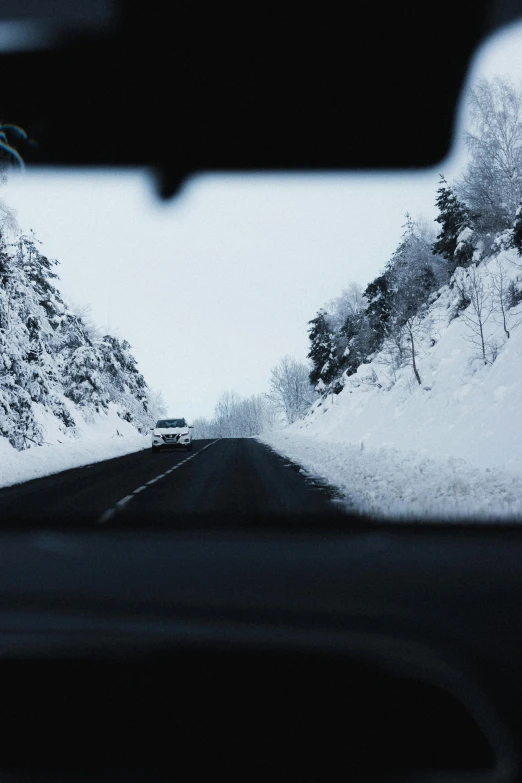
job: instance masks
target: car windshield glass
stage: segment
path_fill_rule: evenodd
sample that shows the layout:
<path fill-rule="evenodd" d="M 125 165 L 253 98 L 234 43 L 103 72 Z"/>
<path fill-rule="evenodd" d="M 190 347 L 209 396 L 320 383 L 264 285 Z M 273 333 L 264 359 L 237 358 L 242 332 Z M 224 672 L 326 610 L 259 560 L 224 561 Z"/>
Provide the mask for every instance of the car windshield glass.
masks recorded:
<path fill-rule="evenodd" d="M 463 90 L 451 155 L 434 168 L 420 171 L 269 174 L 202 173 L 187 178 L 174 198 L 161 201 L 150 170 L 44 169 L 20 166 L 25 138 L 14 117 L 2 129 L 0 224 L 0 517 L 24 520 L 44 507 L 46 519 L 82 514 L 88 524 L 140 515 L 160 520 L 181 498 L 186 515 L 233 509 L 237 515 L 355 518 L 424 522 L 522 519 L 522 103 L 521 27 L 503 30 L 477 57 Z M 56 493 L 51 474 L 89 464 L 89 503 L 75 475 L 64 473 Z M 23 481 L 46 480 L 39 503 L 33 486 L 25 498 Z M 154 428 L 188 430 L 154 438 Z M 187 418 L 166 418 L 171 410 L 181 410 Z M 162 489 L 158 513 L 150 510 Z"/>

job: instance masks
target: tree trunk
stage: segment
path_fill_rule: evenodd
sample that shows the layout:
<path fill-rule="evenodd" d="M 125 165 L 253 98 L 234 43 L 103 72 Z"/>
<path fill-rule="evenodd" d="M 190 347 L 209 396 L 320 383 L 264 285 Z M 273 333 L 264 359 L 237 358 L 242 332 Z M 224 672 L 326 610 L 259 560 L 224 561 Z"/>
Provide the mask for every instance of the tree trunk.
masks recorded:
<path fill-rule="evenodd" d="M 501 303 L 502 312 L 503 320 L 503 325 L 504 331 L 508 340 L 510 337 L 510 333 L 508 329 L 507 328 L 506 317 L 505 308 L 503 303 Z"/>
<path fill-rule="evenodd" d="M 485 350 L 485 342 L 484 337 L 482 320 L 481 320 L 479 316 L 479 324 L 481 343 L 483 360 L 485 365 L 489 364 L 488 363 Z"/>
<path fill-rule="evenodd" d="M 415 354 L 414 340 L 412 332 L 410 330 L 410 339 L 412 355 L 412 364 L 415 377 L 419 385 L 423 384 L 422 383 L 418 370 L 417 370 Z"/>

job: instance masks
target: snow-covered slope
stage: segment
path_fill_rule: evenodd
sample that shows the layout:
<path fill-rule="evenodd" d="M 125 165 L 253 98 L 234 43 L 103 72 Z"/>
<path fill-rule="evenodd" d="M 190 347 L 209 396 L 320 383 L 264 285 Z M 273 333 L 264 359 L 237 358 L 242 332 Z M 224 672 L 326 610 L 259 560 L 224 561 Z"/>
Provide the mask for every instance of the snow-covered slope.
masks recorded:
<path fill-rule="evenodd" d="M 63 433 L 57 425 L 55 417 L 44 409 L 37 412 L 37 418 L 45 430 L 45 438 L 40 445 L 21 451 L 14 449 L 5 438 L 0 438 L 0 486 L 7 486 L 107 459 L 120 456 L 150 447 L 150 436 L 142 434 L 131 424 L 121 419 L 116 405 L 110 404 L 108 410 L 98 413 L 83 415 L 79 410 L 75 411 L 76 428 L 74 437 Z"/>
<path fill-rule="evenodd" d="M 437 292 L 425 314 L 424 327 L 417 341 L 417 365 L 422 384 L 416 382 L 410 362 L 394 371 L 388 351 L 382 351 L 346 380 L 342 392 L 317 401 L 306 417 L 283 430 L 265 437 L 264 441 L 316 474 L 337 485 L 356 507 L 383 514 L 512 518 L 522 514 L 522 353 L 522 305 L 512 307 L 506 312 L 507 339 L 495 285 L 501 270 L 505 287 L 511 280 L 519 290 L 522 261 L 515 251 L 504 251 L 476 267 L 477 282 L 484 292 L 485 345 L 488 364 L 484 363 L 479 339 L 473 330 L 473 305 L 459 310 L 459 293 L 454 281 Z M 459 269 L 456 276 L 468 273 Z"/>
<path fill-rule="evenodd" d="M 8 244 L 0 222 L 0 486 L 6 485 L 143 448 L 149 444 L 148 431 L 162 410 L 161 398 L 152 394 L 138 368 L 128 343 L 110 335 L 100 333 L 64 301 L 56 285 L 55 262 L 44 256 L 34 235 L 19 234 L 13 243 Z"/>

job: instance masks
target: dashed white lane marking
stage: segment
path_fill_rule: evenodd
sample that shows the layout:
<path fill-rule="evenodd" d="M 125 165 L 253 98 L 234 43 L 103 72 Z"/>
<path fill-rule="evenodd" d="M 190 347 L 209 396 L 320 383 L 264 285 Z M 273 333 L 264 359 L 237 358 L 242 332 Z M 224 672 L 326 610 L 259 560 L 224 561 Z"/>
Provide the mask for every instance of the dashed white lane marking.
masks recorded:
<path fill-rule="evenodd" d="M 115 505 L 119 508 L 121 508 L 127 504 L 131 499 L 132 501 L 132 495 L 129 495 L 118 501 Z"/>
<path fill-rule="evenodd" d="M 146 489 L 146 487 L 151 485 L 172 472 L 200 454 L 205 450 L 218 441 L 220 439 L 216 439 L 204 447 L 194 454 L 173 466 L 168 470 L 152 479 L 144 485 L 139 487 L 129 495 L 116 502 L 114 506 L 103 513 L 98 520 L 98 524 L 104 524 L 114 517 L 117 510 L 123 508 L 133 497 Z"/>

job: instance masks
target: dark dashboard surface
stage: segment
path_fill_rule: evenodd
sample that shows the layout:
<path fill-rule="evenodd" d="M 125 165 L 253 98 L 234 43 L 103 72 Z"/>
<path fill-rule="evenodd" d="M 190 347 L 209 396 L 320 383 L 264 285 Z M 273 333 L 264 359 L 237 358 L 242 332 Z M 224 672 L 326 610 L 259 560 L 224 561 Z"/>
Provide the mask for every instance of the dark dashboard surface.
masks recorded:
<path fill-rule="evenodd" d="M 84 775 L 87 781 L 105 773 L 160 781 L 188 766 L 199 774 L 216 769 L 266 778 L 276 767 L 298 777 L 321 773 L 333 778 L 346 768 L 349 780 L 518 780 L 522 711 L 522 626 L 520 616 L 522 532 L 516 529 L 379 527 L 366 531 L 291 534 L 280 532 L 197 531 L 173 534 L 116 532 L 72 534 L 64 530 L 2 535 L 0 550 L 1 591 L 0 688 L 3 694 L 4 770 L 21 775 Z M 115 746 L 112 725 L 124 726 L 122 738 Z M 210 751 L 192 750 L 200 741 Z"/>

